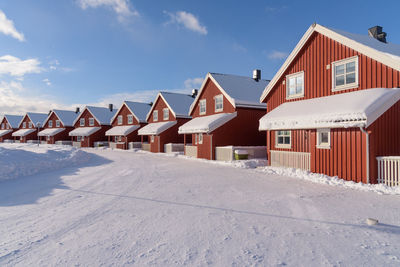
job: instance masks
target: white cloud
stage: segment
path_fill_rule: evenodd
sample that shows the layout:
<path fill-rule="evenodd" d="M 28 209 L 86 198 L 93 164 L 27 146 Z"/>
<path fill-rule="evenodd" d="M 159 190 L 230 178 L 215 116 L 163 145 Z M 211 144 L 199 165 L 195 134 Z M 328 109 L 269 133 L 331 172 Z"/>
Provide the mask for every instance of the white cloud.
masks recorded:
<path fill-rule="evenodd" d="M 43 68 L 40 67 L 41 62 L 37 59 L 32 59 L 22 60 L 16 57 L 10 55 L 7 55 L 0 57 L 0 75 L 3 74 L 7 74 L 13 76 L 23 76 L 28 73 L 39 73 L 43 71 Z"/>
<path fill-rule="evenodd" d="M 105 7 L 112 8 L 113 10 L 117 15 L 120 22 L 122 22 L 128 18 L 128 17 L 135 16 L 139 16 L 139 12 L 131 7 L 128 0 L 78 0 L 79 4 L 82 9 L 92 8 Z"/>
<path fill-rule="evenodd" d="M 47 86 L 51 86 L 51 83 L 49 79 L 47 78 L 46 78 L 42 80 Z"/>
<path fill-rule="evenodd" d="M 287 52 L 277 51 L 275 50 L 267 54 L 268 58 L 273 59 L 286 59 L 288 55 L 288 53 Z"/>
<path fill-rule="evenodd" d="M 23 33 L 17 31 L 14 25 L 13 21 L 12 21 L 8 19 L 7 18 L 5 14 L 1 9 L 0 11 L 0 32 L 6 35 L 12 36 L 14 38 L 22 42 L 22 41 L 26 41 L 25 40 Z"/>
<path fill-rule="evenodd" d="M 232 49 L 237 52 L 246 53 L 247 51 L 247 49 L 243 46 L 237 43 L 235 43 L 232 45 Z"/>
<path fill-rule="evenodd" d="M 166 24 L 174 23 L 180 25 L 181 25 L 190 30 L 204 35 L 207 35 L 208 32 L 206 27 L 200 24 L 199 19 L 191 13 L 184 11 L 177 11 L 176 13 L 172 13 L 165 11 L 163 12 L 168 15 L 170 18 L 170 22 L 169 20 Z"/>
<path fill-rule="evenodd" d="M 187 89 L 199 89 L 203 82 L 204 78 L 199 77 L 197 78 L 190 78 L 185 80 L 184 83 L 184 87 Z"/>

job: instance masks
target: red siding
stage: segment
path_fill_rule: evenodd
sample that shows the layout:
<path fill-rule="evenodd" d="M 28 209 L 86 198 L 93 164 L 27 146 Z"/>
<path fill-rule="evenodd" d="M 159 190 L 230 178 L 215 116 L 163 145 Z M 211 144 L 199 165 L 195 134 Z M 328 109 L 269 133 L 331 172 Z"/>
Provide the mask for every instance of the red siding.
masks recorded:
<path fill-rule="evenodd" d="M 8 122 L 6 118 L 7 117 L 3 117 L 3 118 L 0 123 L 0 129 L 3 130 L 13 130 L 13 131 L 0 137 L 0 142 L 4 142 L 4 140 L 9 139 L 13 139 L 12 134 L 15 130 L 16 129 L 9 128 L 7 127 L 9 123 Z M 1 125 L 4 123 L 5 124 L 4 129 L 1 129 Z"/>
<path fill-rule="evenodd" d="M 50 115 L 50 117 L 45 124 L 43 129 L 50 128 L 48 127 L 49 121 L 52 121 L 52 128 L 65 128 L 65 130 L 47 139 L 47 143 L 50 144 L 55 144 L 56 141 L 63 141 L 70 140 L 69 132 L 73 130 L 75 128 L 73 127 L 64 127 L 63 123 L 62 122 L 54 112 Z M 60 127 L 57 127 L 56 124 L 56 120 L 60 120 Z M 41 137 L 42 141 L 43 140 L 47 137 Z"/>
<path fill-rule="evenodd" d="M 162 97 L 158 97 L 151 111 L 151 114 L 148 120 L 148 123 L 158 122 L 167 121 L 172 121 L 176 120 L 170 109 L 169 112 L 169 119 L 167 120 L 163 120 L 163 109 L 168 107 L 164 100 L 163 101 Z M 153 115 L 153 111 L 156 110 L 158 111 L 158 120 L 156 121 L 154 121 Z"/>
<path fill-rule="evenodd" d="M 34 132 L 23 137 L 14 137 L 14 140 L 20 140 L 21 143 L 25 143 L 29 140 L 37 140 L 37 131 L 34 124 L 32 124 L 32 129 L 36 129 L 35 130 Z M 31 122 L 31 121 L 27 115 L 25 115 L 20 125 L 19 129 L 28 129 L 29 127 L 29 122 Z M 23 123 L 26 122 L 26 128 L 23 128 Z"/>
<path fill-rule="evenodd" d="M 139 123 L 135 117 L 133 116 L 133 124 L 128 124 L 128 120 L 127 115 L 133 115 L 132 112 L 127 108 L 125 104 L 123 104 L 116 117 L 115 115 L 115 117 L 111 124 L 112 124 L 113 128 L 114 126 L 118 126 L 118 116 L 121 115 L 122 115 L 123 120 L 121 125 L 138 125 Z"/>
<path fill-rule="evenodd" d="M 84 147 L 92 147 L 94 146 L 94 142 L 103 141 L 107 141 L 107 138 L 104 133 L 112 127 L 108 125 L 100 125 L 95 118 L 94 122 L 94 126 L 90 126 L 89 123 L 89 118 L 93 118 L 92 114 L 86 109 L 83 112 L 79 117 L 74 125 L 75 129 L 81 127 L 80 124 L 80 120 L 81 118 L 85 118 L 85 125 L 83 126 L 82 127 L 101 127 L 101 129 L 90 136 L 89 137 L 85 137 L 81 142 L 81 146 Z M 72 137 L 72 140 L 75 141 L 77 140 L 77 137 Z"/>
<path fill-rule="evenodd" d="M 149 135 L 148 139 L 150 143 L 151 150 L 150 151 L 155 153 L 160 152 L 164 152 L 164 145 L 170 143 L 184 143 L 184 136 L 178 134 L 178 128 L 185 123 L 191 119 L 187 119 L 179 118 L 177 120 L 177 124 L 161 133 L 160 135 L 156 136 L 154 136 L 154 141 L 155 142 L 151 143 L 151 139 Z"/>

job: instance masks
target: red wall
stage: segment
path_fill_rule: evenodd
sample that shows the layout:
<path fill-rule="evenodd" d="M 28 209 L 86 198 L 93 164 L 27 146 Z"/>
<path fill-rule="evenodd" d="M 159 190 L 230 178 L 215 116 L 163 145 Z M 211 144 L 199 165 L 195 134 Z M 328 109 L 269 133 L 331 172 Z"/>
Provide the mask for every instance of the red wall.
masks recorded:
<path fill-rule="evenodd" d="M 114 126 L 129 125 L 138 125 L 139 123 L 135 117 L 134 115 L 133 117 L 133 122 L 132 124 L 128 124 L 128 120 L 127 115 L 133 115 L 131 111 L 127 108 L 125 104 L 123 104 L 121 108 L 115 117 L 111 124 L 114 128 Z M 121 115 L 122 115 L 123 120 L 121 125 L 118 124 L 118 116 Z"/>
<path fill-rule="evenodd" d="M 12 134 L 15 130 L 15 129 L 8 128 L 7 125 L 8 127 L 8 122 L 6 118 L 7 117 L 3 117 L 3 118 L 0 122 L 0 130 L 13 130 L 13 131 L 7 134 L 0 137 L 0 142 L 4 142 L 4 140 L 9 139 L 13 139 Z M 2 122 L 3 123 L 5 123 L 5 128 L 3 129 L 1 129 Z"/>
<path fill-rule="evenodd" d="M 165 102 L 162 98 L 163 97 L 158 97 L 156 101 L 151 110 L 151 114 L 148 120 L 148 123 L 158 122 L 167 121 L 175 121 L 176 119 L 172 113 L 170 109 L 169 111 L 169 119 L 167 120 L 163 120 L 163 110 L 164 108 L 168 108 Z M 154 121 L 153 115 L 153 111 L 156 110 L 158 111 L 158 120 L 156 121 Z"/>
<path fill-rule="evenodd" d="M 151 139 L 150 135 L 148 138 L 150 145 L 150 151 L 153 152 L 165 152 L 164 149 L 164 145 L 170 143 L 184 143 L 184 136 L 178 134 L 178 128 L 182 125 L 190 120 L 191 119 L 178 118 L 177 120 L 177 124 L 161 133 L 160 135 L 156 136 L 154 136 L 154 142 L 150 143 Z"/>
<path fill-rule="evenodd" d="M 21 143 L 25 143 L 29 140 L 36 140 L 38 139 L 37 135 L 37 131 L 34 124 L 32 124 L 32 128 L 30 129 L 34 129 L 36 130 L 32 133 L 27 135 L 28 136 L 20 137 L 14 137 L 14 140 L 20 140 Z M 19 129 L 28 129 L 29 127 L 29 122 L 31 122 L 31 121 L 27 115 L 25 115 L 20 125 Z M 23 122 L 26 122 L 26 128 L 23 128 Z"/>
<path fill-rule="evenodd" d="M 101 129 L 90 136 L 89 137 L 85 137 L 83 141 L 81 141 L 81 146 L 84 147 L 93 147 L 94 143 L 94 142 L 101 141 L 106 141 L 109 139 L 105 136 L 105 132 L 111 128 L 111 126 L 107 125 L 100 125 L 95 118 L 94 122 L 94 126 L 89 126 L 89 118 L 93 118 L 92 114 L 86 109 L 83 112 L 79 117 L 74 125 L 75 129 L 76 128 L 82 127 L 80 126 L 80 120 L 81 118 L 85 118 L 85 126 L 82 126 L 83 127 L 101 127 Z M 77 137 L 72 137 L 72 140 L 75 141 L 77 140 Z"/>
<path fill-rule="evenodd" d="M 52 121 L 52 128 L 50 129 L 57 128 L 65 128 L 64 132 L 63 130 L 62 132 L 50 137 L 47 141 L 48 144 L 55 144 L 56 141 L 63 141 L 70 140 L 69 132 L 73 130 L 75 128 L 73 127 L 64 127 L 64 126 L 61 120 L 60 121 L 60 127 L 57 127 L 56 124 L 56 120 L 59 120 L 58 116 L 53 112 L 52 113 L 43 128 L 43 129 L 50 128 L 48 127 L 49 121 Z M 46 137 L 41 137 L 41 139 L 44 139 L 48 137 Z"/>

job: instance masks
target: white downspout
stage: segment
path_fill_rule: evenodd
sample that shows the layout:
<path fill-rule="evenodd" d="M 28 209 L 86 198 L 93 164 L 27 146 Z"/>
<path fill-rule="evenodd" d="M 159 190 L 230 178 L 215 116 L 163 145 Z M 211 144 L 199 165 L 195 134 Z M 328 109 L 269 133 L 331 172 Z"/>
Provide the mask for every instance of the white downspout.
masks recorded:
<path fill-rule="evenodd" d="M 362 132 L 365 133 L 366 137 L 366 161 L 367 159 L 366 166 L 367 170 L 366 170 L 367 175 L 366 179 L 367 177 L 367 181 L 368 185 L 370 183 L 369 170 L 369 134 L 366 130 L 365 128 L 360 126 L 361 127 L 359 127 Z"/>

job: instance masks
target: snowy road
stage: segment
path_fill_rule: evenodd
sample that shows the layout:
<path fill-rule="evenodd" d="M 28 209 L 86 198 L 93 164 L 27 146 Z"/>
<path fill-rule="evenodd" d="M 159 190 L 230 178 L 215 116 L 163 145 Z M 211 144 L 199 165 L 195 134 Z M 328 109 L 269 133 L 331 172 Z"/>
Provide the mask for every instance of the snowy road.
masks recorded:
<path fill-rule="evenodd" d="M 93 159 L 82 166 L 6 181 L 0 183 L 0 266 L 98 266 L 102 265 L 169 266 L 283 266 L 400 266 L 400 197 L 385 195 L 311 183 L 290 178 L 262 173 L 248 169 L 242 169 L 161 155 L 105 150 L 86 150 L 94 155 Z M 367 217 L 378 218 L 382 224 L 372 227 L 364 224 Z"/>

